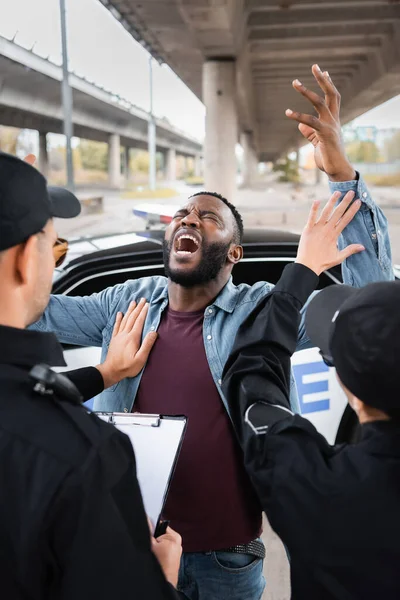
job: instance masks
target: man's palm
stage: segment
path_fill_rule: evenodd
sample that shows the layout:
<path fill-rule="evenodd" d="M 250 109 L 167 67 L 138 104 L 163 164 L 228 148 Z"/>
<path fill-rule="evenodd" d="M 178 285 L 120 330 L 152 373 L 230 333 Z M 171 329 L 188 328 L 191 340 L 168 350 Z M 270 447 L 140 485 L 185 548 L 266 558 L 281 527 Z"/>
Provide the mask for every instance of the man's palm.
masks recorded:
<path fill-rule="evenodd" d="M 301 133 L 308 141 L 310 143 L 314 146 L 314 158 L 316 165 L 320 170 L 325 171 L 321 149 L 321 142 L 317 133 L 316 130 L 309 126 L 304 124 L 299 124 L 298 128 Z"/>

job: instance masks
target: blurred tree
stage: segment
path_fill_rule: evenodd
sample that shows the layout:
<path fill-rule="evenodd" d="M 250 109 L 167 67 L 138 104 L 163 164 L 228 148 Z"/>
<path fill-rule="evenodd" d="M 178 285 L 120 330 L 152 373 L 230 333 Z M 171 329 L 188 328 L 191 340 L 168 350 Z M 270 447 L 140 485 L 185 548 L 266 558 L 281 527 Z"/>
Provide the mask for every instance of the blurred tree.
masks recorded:
<path fill-rule="evenodd" d="M 49 157 L 50 169 L 56 171 L 63 171 L 66 167 L 66 150 L 65 146 L 58 146 L 51 149 L 49 153 Z M 75 170 L 81 170 L 83 165 L 80 152 L 79 147 L 72 148 L 73 164 Z"/>
<path fill-rule="evenodd" d="M 400 131 L 397 131 L 394 135 L 385 142 L 384 149 L 386 157 L 389 162 L 394 161 L 400 159 Z"/>
<path fill-rule="evenodd" d="M 346 145 L 346 151 L 350 162 L 361 163 L 373 163 L 380 162 L 381 157 L 379 149 L 376 144 L 372 141 L 355 141 Z"/>
<path fill-rule="evenodd" d="M 61 147 L 55 147 L 51 148 L 48 154 L 49 156 L 49 161 L 50 169 L 57 172 L 62 171 L 65 167 L 65 152 L 63 155 Z"/>
<path fill-rule="evenodd" d="M 132 149 L 131 153 L 130 164 L 130 168 L 132 172 L 136 172 L 147 173 L 149 170 L 149 156 L 148 152 L 144 150 Z M 161 153 L 156 153 L 156 167 L 157 171 L 161 170 L 163 165 L 163 158 Z"/>
<path fill-rule="evenodd" d="M 282 182 L 294 183 L 298 183 L 300 178 L 299 173 L 298 164 L 296 160 L 293 160 L 287 157 L 279 160 L 273 165 L 273 172 L 280 173 L 279 181 Z"/>
<path fill-rule="evenodd" d="M 11 154 L 16 155 L 17 153 L 18 138 L 21 130 L 13 127 L 0 126 L 0 150 Z"/>
<path fill-rule="evenodd" d="M 130 166 L 132 172 L 148 172 L 149 168 L 149 157 L 148 152 L 143 150 L 133 149 L 131 153 Z"/>
<path fill-rule="evenodd" d="M 89 170 L 96 170 L 107 171 L 108 167 L 108 147 L 106 143 L 82 139 L 76 149 L 79 153 L 81 161 L 82 168 Z"/>

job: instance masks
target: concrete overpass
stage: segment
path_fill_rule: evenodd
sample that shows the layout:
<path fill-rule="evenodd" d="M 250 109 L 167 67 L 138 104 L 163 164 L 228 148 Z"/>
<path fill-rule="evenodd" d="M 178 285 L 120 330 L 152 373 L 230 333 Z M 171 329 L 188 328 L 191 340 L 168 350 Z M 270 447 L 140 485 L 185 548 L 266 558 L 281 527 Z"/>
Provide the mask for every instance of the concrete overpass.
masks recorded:
<path fill-rule="evenodd" d="M 105 0 L 101 0 L 123 26 L 159 60 L 167 63 L 204 102 L 207 108 L 205 154 L 206 187 L 220 189 L 223 185 L 226 193 L 232 193 L 235 167 L 234 144 L 240 140 L 245 150 L 246 179 L 250 180 L 257 161 L 274 160 L 287 151 L 298 146 L 302 141 L 294 123 L 285 119 L 284 110 L 289 107 L 301 111 L 309 109 L 306 102 L 291 89 L 291 81 L 297 77 L 307 86 L 314 88 L 310 68 L 315 62 L 331 74 L 342 94 L 342 121 L 346 122 L 400 93 L 400 0 Z"/>
<path fill-rule="evenodd" d="M 0 124 L 21 128 L 35 129 L 39 131 L 40 148 L 39 165 L 44 174 L 48 168 L 46 137 L 47 132 L 63 133 L 63 116 L 61 92 L 62 67 L 0 36 Z M 127 156 L 130 148 L 140 148 L 147 149 L 149 114 L 126 100 L 76 74 L 71 74 L 70 79 L 73 96 L 73 109 L 74 136 L 109 143 L 109 178 L 111 187 L 120 187 L 120 145 L 126 148 L 125 164 L 128 164 Z M 156 119 L 156 136 L 157 150 L 163 153 L 167 179 L 172 180 L 176 179 L 176 154 L 195 158 L 196 171 L 200 171 L 200 160 L 202 152 L 202 144 L 173 126 L 165 119 Z"/>

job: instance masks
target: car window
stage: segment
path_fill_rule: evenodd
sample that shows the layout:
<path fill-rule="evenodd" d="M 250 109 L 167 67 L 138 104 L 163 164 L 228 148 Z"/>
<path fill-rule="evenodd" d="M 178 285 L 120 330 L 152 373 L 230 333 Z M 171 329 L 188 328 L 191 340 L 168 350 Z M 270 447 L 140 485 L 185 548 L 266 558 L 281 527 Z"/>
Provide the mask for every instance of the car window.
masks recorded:
<path fill-rule="evenodd" d="M 164 269 L 162 263 L 149 266 L 141 266 L 121 268 L 113 267 L 109 270 L 103 270 L 99 273 L 82 275 L 82 279 L 69 284 L 67 282 L 61 289 L 57 289 L 57 293 L 64 293 L 68 295 L 88 295 L 95 292 L 99 292 L 108 287 L 122 283 L 130 279 L 136 279 L 142 277 L 164 275 Z M 245 258 L 233 269 L 233 280 L 235 284 L 245 283 L 252 285 L 259 281 L 265 281 L 276 284 L 280 277 L 285 266 L 291 263 L 291 259 L 281 258 Z M 331 275 L 324 274 L 320 278 L 319 289 L 338 281 Z"/>

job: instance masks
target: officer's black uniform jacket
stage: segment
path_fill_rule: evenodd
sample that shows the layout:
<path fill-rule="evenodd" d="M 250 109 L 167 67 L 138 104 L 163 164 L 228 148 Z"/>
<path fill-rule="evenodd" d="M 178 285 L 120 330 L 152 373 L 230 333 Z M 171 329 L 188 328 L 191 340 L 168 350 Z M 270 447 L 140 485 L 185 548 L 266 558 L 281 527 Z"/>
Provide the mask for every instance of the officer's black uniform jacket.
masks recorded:
<path fill-rule="evenodd" d="M 36 600 L 57 599 L 86 600 L 151 599 L 170 600 L 180 597 L 165 580 L 157 561 L 151 552 L 149 532 L 136 476 L 133 450 L 127 437 L 77 404 L 49 396 L 43 396 L 33 391 L 35 383 L 29 376 L 30 369 L 37 363 L 63 364 L 61 347 L 52 335 L 0 326 L 0 597 L 5 600 Z"/>
<path fill-rule="evenodd" d="M 303 266 L 295 264 L 287 267 L 273 292 L 260 303 L 239 330 L 232 354 L 226 366 L 223 387 L 243 451 L 246 467 L 272 526 L 287 547 L 290 558 L 292 598 L 296 600 L 398 600 L 400 596 L 400 425 L 388 420 L 362 425 L 362 440 L 358 445 L 331 447 L 308 420 L 289 414 L 290 358 L 296 347 L 299 322 L 299 311 L 317 283 L 317 276 Z"/>

